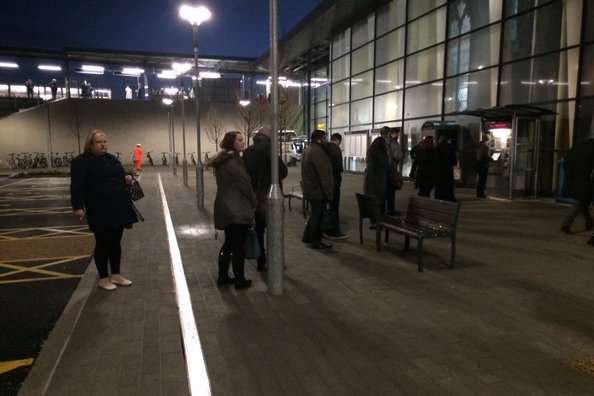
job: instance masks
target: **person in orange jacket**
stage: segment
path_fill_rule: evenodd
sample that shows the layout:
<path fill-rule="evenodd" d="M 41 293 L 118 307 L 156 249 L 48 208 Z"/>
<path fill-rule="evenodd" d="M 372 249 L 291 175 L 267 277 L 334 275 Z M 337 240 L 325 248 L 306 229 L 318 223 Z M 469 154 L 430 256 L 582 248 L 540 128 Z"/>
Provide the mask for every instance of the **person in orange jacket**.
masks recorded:
<path fill-rule="evenodd" d="M 143 151 L 141 147 L 141 144 L 137 144 L 133 152 L 133 157 L 136 173 L 137 177 L 138 176 L 141 170 L 143 154 Z"/>

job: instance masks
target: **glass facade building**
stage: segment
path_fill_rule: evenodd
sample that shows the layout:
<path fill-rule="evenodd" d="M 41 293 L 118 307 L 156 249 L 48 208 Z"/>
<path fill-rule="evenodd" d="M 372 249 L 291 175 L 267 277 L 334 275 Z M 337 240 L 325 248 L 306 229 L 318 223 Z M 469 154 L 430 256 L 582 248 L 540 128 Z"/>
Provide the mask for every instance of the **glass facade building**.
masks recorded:
<path fill-rule="evenodd" d="M 543 173 L 549 175 L 541 190 L 553 192 L 558 179 L 556 163 L 569 147 L 587 137 L 591 127 L 594 108 L 594 0 L 394 0 L 335 33 L 331 40 L 327 67 L 311 72 L 312 101 L 309 115 L 310 127 L 344 134 L 344 155 L 348 157 L 347 168 L 354 171 L 363 171 L 366 148 L 377 130 L 383 126 L 401 126 L 409 149 L 421 139 L 421 127 L 425 121 L 452 121 L 464 126 L 479 140 L 480 119 L 463 114 L 467 110 L 485 109 L 498 106 L 529 104 L 554 111 L 558 115 L 543 118 L 541 128 L 543 137 L 542 158 L 549 158 Z"/>

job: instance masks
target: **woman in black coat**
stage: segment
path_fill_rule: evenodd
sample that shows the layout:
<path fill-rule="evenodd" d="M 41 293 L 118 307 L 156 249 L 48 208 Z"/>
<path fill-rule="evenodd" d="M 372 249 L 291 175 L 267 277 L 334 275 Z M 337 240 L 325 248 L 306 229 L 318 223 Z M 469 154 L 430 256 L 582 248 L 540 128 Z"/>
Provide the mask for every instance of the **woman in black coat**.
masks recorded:
<path fill-rule="evenodd" d="M 71 201 L 74 214 L 82 220 L 86 217 L 89 226 L 95 237 L 96 243 L 94 253 L 94 257 L 100 279 L 98 283 L 99 287 L 105 290 L 115 290 L 116 286 L 130 286 L 132 282 L 120 275 L 121 245 L 121 240 L 124 228 L 131 228 L 132 224 L 138 221 L 127 186 L 132 182 L 132 177 L 126 174 L 119 160 L 107 152 L 108 147 L 106 134 L 100 130 L 94 130 L 88 136 L 85 143 L 84 153 L 76 157 L 71 164 Z M 108 261 L 111 269 L 111 277 L 108 271 Z"/>
<path fill-rule="evenodd" d="M 386 139 L 388 138 L 390 129 L 385 127 L 380 130 L 380 136 L 375 139 L 369 147 L 366 156 L 366 167 L 364 179 L 364 193 L 370 195 L 375 196 L 379 207 L 379 211 L 382 216 L 385 212 L 385 204 L 387 193 L 388 179 L 390 167 L 390 163 L 388 155 L 388 149 Z"/>

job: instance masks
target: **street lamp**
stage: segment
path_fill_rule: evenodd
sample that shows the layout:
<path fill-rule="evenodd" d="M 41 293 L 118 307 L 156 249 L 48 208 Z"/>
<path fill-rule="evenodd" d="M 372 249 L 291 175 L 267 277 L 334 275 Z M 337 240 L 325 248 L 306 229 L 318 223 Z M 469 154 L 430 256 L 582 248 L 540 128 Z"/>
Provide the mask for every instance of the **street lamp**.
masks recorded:
<path fill-rule="evenodd" d="M 173 115 L 173 108 L 174 100 L 170 98 L 163 98 L 162 101 L 163 104 L 168 107 L 168 127 L 169 137 L 170 153 L 170 158 L 172 169 L 173 175 L 176 176 L 177 172 L 175 158 L 175 137 Z"/>
<path fill-rule="evenodd" d="M 203 167 L 201 149 L 201 130 L 200 126 L 199 87 L 200 84 L 198 64 L 198 27 L 204 22 L 210 19 L 212 15 L 210 11 L 204 6 L 193 7 L 188 5 L 182 5 L 179 9 L 179 13 L 180 17 L 188 22 L 192 25 L 193 50 L 194 56 L 194 67 L 195 79 L 193 80 L 194 86 L 195 107 L 196 119 L 196 142 L 197 148 L 196 177 L 196 188 L 197 206 L 199 210 L 204 209 L 204 188 Z"/>

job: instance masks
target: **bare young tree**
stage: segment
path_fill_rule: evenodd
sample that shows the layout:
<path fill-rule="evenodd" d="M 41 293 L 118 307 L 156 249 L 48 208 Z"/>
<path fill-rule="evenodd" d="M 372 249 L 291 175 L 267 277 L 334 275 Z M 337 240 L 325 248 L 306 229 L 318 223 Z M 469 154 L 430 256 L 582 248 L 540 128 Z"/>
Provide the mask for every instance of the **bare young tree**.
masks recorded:
<path fill-rule="evenodd" d="M 266 118 L 267 106 L 259 100 L 255 100 L 244 106 L 238 103 L 239 130 L 246 136 L 248 146 L 250 144 L 251 138 L 254 132 L 263 126 L 264 126 Z"/>
<path fill-rule="evenodd" d="M 211 142 L 215 143 L 216 150 L 218 150 L 219 141 L 223 137 L 224 129 L 222 120 L 216 108 L 211 106 L 208 111 L 206 123 L 207 123 L 206 133 L 207 137 Z"/>

